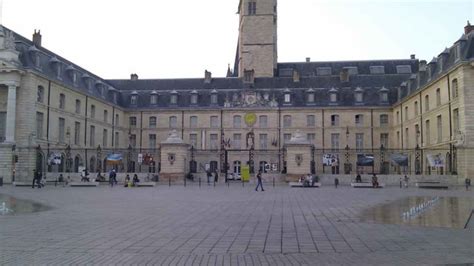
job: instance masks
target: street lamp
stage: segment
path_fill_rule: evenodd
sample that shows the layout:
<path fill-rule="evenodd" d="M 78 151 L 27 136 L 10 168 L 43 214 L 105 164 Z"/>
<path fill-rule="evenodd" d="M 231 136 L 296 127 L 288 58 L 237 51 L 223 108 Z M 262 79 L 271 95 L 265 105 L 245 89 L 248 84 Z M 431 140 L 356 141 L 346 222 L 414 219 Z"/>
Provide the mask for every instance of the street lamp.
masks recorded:
<path fill-rule="evenodd" d="M 97 171 L 100 173 L 102 169 L 101 170 L 102 162 L 102 158 L 101 160 L 102 154 L 102 150 L 100 145 L 98 145 L 97 150 Z"/>
<path fill-rule="evenodd" d="M 348 144 L 349 142 L 349 136 L 350 134 L 348 126 L 346 128 L 346 140 L 345 155 L 346 161 L 344 165 L 344 170 L 345 174 L 350 174 L 350 173 L 352 169 L 349 159 L 349 154 L 350 148 Z"/>

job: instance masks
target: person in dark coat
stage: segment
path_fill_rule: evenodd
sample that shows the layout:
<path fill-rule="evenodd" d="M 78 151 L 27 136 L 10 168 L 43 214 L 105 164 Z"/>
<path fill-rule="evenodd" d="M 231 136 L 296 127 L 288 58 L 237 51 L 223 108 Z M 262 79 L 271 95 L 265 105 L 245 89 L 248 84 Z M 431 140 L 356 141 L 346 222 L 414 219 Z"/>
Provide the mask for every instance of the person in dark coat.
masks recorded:
<path fill-rule="evenodd" d="M 214 180 L 217 184 L 218 180 L 218 174 L 216 170 L 214 173 Z"/>
<path fill-rule="evenodd" d="M 262 181 L 262 173 L 261 175 L 262 171 L 260 170 L 259 169 L 257 176 L 257 188 L 256 186 L 255 191 L 258 191 L 258 188 L 260 185 L 261 191 L 264 191 Z"/>

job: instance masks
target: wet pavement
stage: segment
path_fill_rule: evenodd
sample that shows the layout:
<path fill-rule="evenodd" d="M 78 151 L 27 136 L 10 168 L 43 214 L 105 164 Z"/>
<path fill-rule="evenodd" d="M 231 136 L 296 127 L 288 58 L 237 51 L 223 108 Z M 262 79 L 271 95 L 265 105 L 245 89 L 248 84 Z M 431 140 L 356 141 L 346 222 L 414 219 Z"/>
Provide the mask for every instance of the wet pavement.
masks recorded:
<path fill-rule="evenodd" d="M 130 188 L 101 186 L 96 188 L 47 187 L 42 189 L 0 187 L 0 194 L 13 196 L 18 199 L 31 200 L 52 208 L 48 210 L 17 215 L 0 216 L 0 265 L 117 265 L 340 265 L 388 265 L 465 264 L 474 262 L 474 228 L 462 229 L 465 212 L 472 204 L 474 192 L 460 189 L 439 190 L 403 189 L 392 187 L 380 189 L 354 189 L 347 187 L 324 187 L 316 189 L 301 189 L 284 186 L 271 187 L 264 183 L 265 192 L 255 192 L 252 184 L 232 184 L 228 187 L 222 184 L 213 187 L 188 184 L 188 186 L 160 186 L 152 188 Z"/>
<path fill-rule="evenodd" d="M 32 213 L 36 212 L 45 211 L 51 209 L 50 207 L 34 201 L 30 200 L 26 200 L 18 199 L 12 196 L 0 194 L 0 215 L 19 215 L 27 213 Z"/>

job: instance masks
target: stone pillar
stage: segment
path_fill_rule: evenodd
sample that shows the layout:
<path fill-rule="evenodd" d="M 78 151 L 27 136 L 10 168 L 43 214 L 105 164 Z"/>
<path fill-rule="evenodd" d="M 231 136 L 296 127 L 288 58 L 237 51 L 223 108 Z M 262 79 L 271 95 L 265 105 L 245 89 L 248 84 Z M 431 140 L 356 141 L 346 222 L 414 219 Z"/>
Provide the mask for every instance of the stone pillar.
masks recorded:
<path fill-rule="evenodd" d="M 4 142 L 11 143 L 15 143 L 15 138 L 16 116 L 16 86 L 14 85 L 8 85 L 8 98 L 7 105 L 6 126 L 6 141 Z"/>
<path fill-rule="evenodd" d="M 183 141 L 177 134 L 176 130 L 173 130 L 170 134 L 167 140 L 161 143 L 161 166 L 160 179 L 164 182 L 170 179 L 173 181 L 183 181 L 188 171 L 189 145 L 183 142 Z"/>
<path fill-rule="evenodd" d="M 303 175 L 305 175 L 311 172 L 311 144 L 307 139 L 301 132 L 297 131 L 290 140 L 285 146 L 287 150 L 286 163 L 287 161 L 287 172 L 286 181 L 296 181 Z"/>

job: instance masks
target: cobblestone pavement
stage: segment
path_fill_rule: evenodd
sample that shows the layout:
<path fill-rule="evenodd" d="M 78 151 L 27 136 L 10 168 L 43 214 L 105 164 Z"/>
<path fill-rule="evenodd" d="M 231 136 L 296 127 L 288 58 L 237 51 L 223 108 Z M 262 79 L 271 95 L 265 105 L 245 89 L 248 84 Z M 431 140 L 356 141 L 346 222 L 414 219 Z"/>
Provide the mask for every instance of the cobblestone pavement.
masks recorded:
<path fill-rule="evenodd" d="M 216 186 L 160 186 L 153 188 L 129 188 L 104 186 L 97 188 L 68 188 L 50 186 L 42 189 L 0 187 L 0 193 L 23 199 L 31 199 L 53 207 L 50 211 L 12 216 L 0 216 L 0 265 L 62 265 L 73 264 L 132 265 L 355 265 L 388 265 L 453 264 L 474 263 L 474 230 L 425 227 L 361 222 L 358 216 L 364 208 L 409 196 L 445 196 L 474 197 L 474 193 L 459 190 L 419 190 L 415 188 L 403 189 L 392 187 L 377 190 L 327 187 L 315 189 L 289 188 L 285 186 L 267 186 L 265 192 L 255 192 L 252 185 L 243 186 L 234 183 L 230 187 L 220 184 Z"/>

